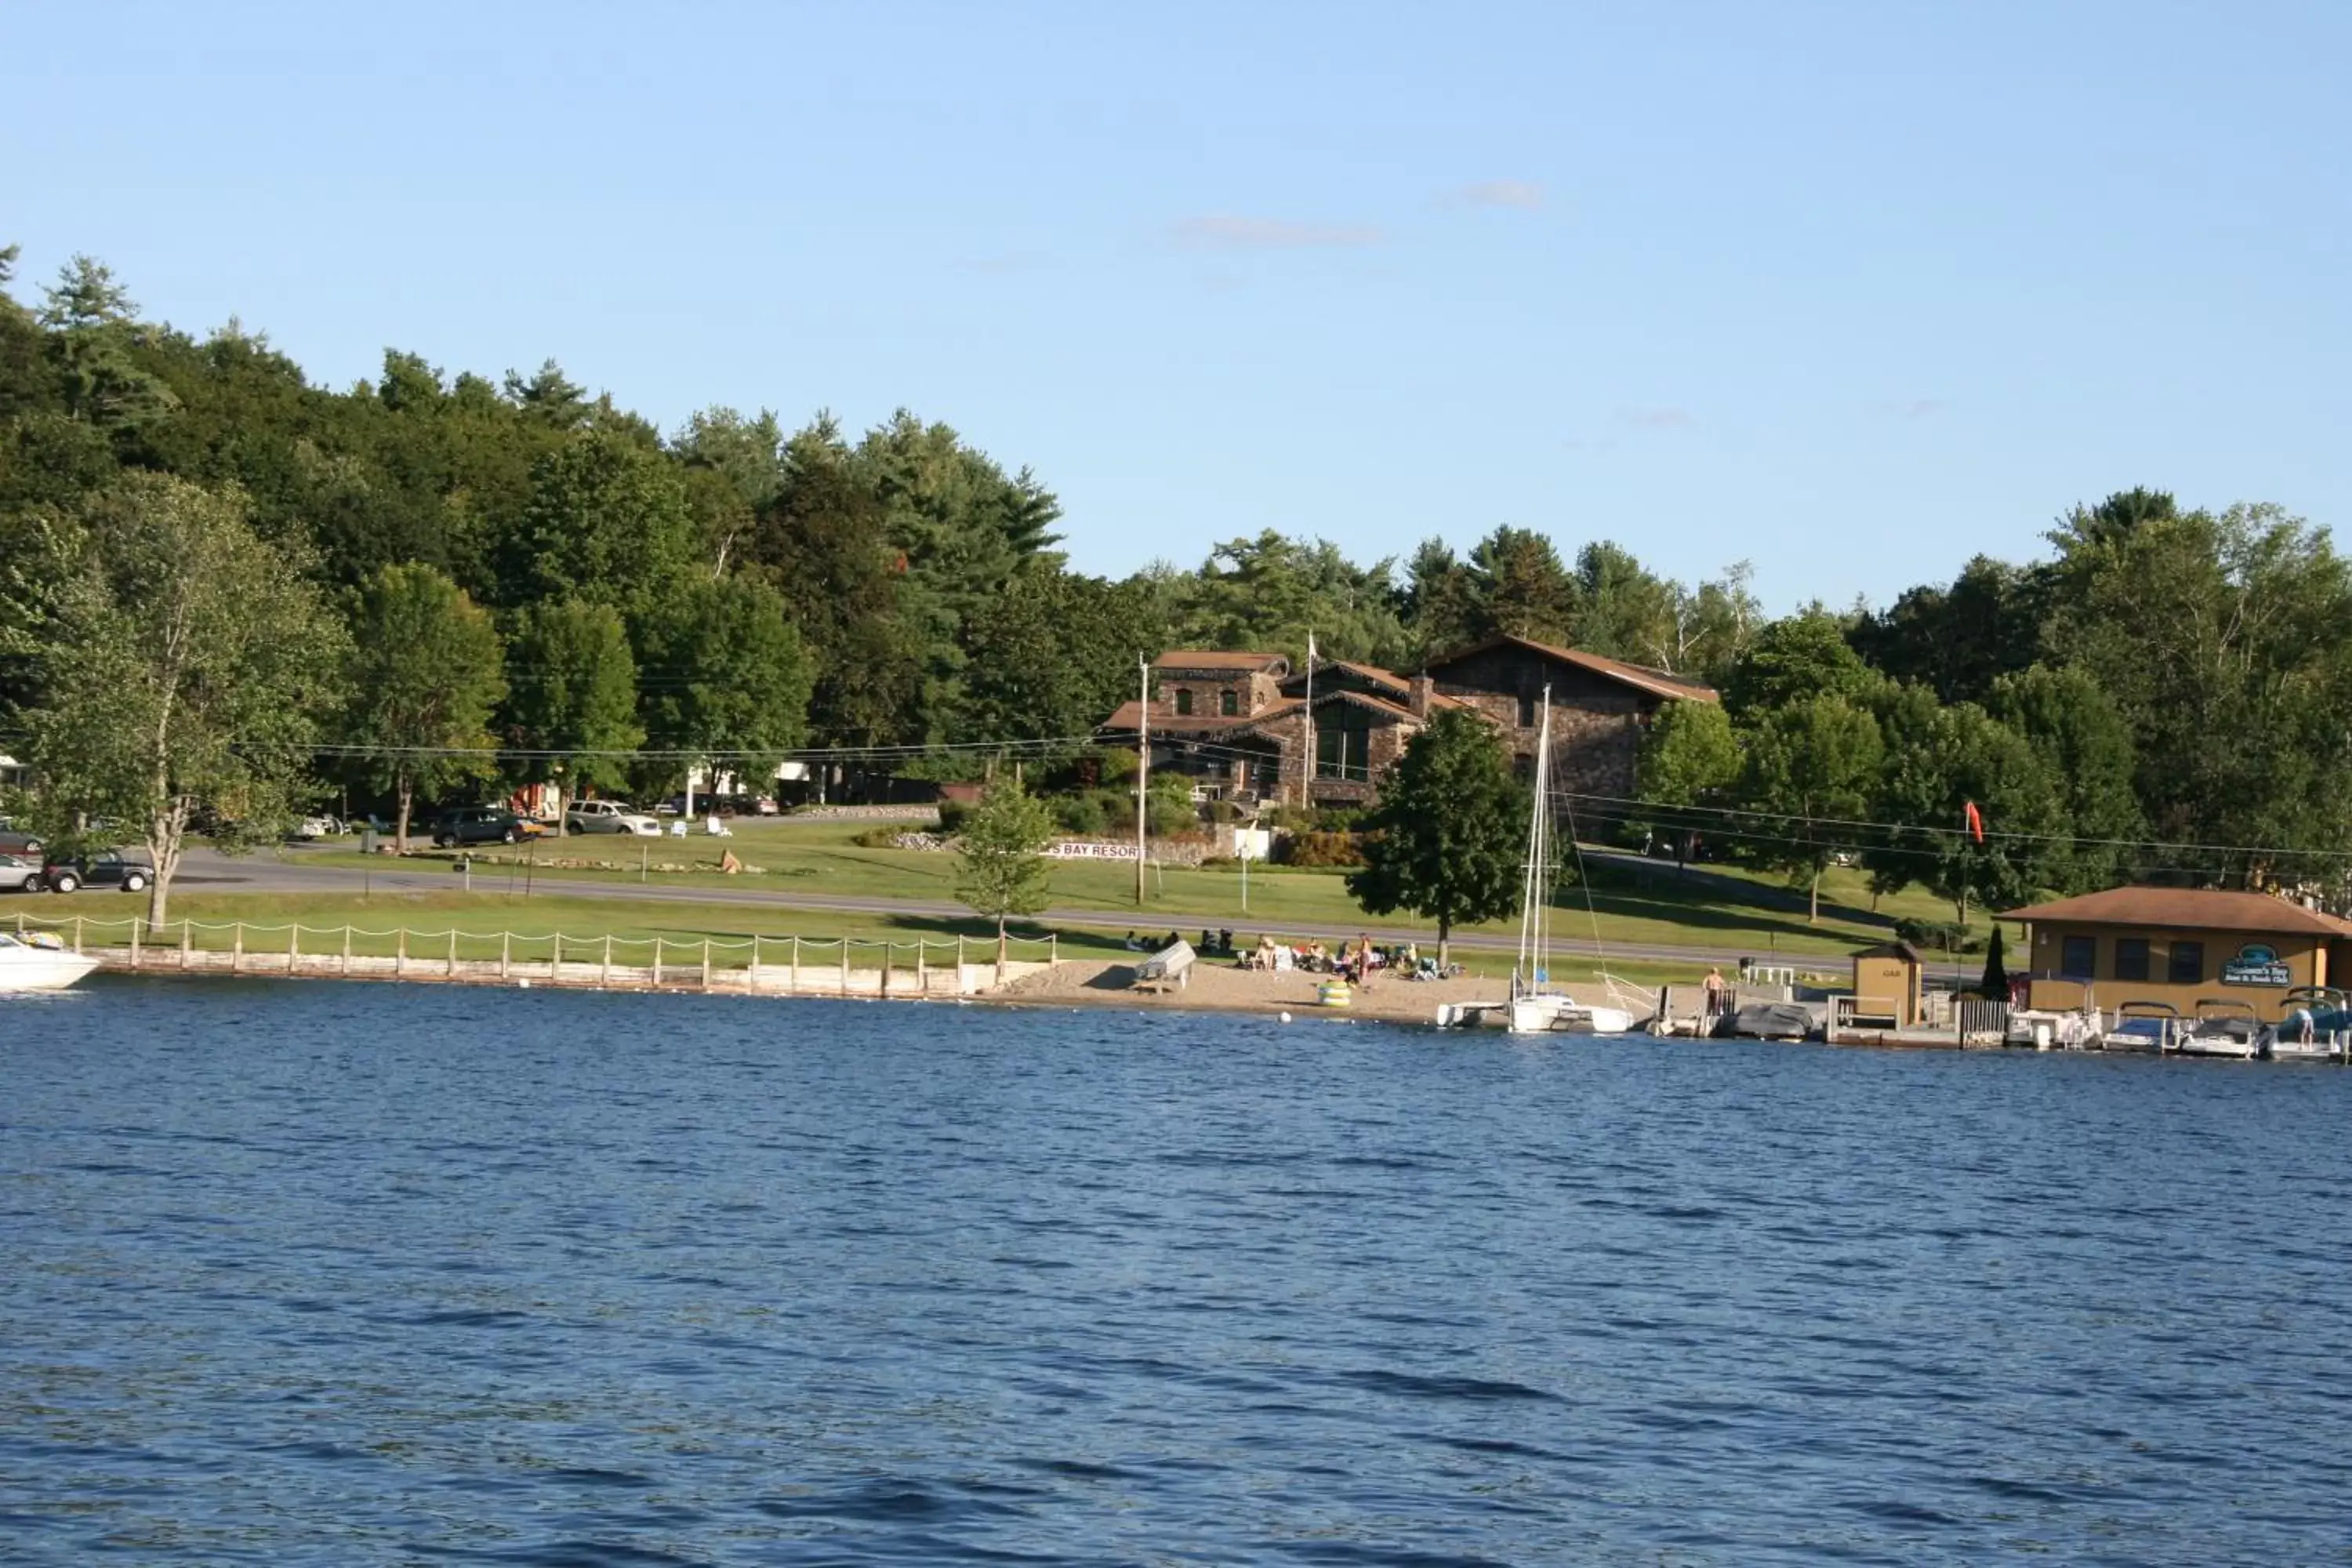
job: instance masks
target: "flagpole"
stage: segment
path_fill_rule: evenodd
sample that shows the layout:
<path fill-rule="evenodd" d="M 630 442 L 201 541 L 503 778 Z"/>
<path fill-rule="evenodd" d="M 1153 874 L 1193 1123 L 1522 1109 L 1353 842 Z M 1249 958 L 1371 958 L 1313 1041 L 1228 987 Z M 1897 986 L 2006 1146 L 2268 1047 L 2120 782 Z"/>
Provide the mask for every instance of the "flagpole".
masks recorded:
<path fill-rule="evenodd" d="M 1313 678 L 1316 657 L 1315 637 L 1310 628 L 1307 637 L 1307 666 L 1303 725 L 1305 739 L 1305 770 L 1301 805 L 1312 810 L 1312 784 L 1317 764 L 1314 722 L 1312 718 Z"/>

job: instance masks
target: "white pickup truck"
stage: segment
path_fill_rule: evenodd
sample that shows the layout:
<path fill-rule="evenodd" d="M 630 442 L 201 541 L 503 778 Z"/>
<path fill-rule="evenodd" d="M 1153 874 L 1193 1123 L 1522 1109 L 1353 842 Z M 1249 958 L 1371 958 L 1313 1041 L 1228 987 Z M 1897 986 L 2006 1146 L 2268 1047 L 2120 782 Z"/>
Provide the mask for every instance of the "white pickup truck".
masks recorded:
<path fill-rule="evenodd" d="M 564 812 L 564 825 L 567 832 L 578 834 L 606 833 L 650 837 L 660 837 L 660 826 L 652 816 L 636 812 L 625 804 L 607 800 L 584 800 L 572 803 Z"/>

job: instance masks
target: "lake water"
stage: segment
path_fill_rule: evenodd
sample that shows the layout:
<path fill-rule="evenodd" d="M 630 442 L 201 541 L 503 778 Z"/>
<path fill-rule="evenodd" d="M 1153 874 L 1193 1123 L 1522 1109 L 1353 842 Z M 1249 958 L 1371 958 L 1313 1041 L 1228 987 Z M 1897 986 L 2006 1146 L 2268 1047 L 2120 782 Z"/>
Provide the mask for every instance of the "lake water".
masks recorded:
<path fill-rule="evenodd" d="M 1318 1022 L 374 986 L 119 981 L 52 1001 L 0 1004 L 0 1561 L 299 1563 L 1643 1563 L 2352 1562 L 2352 1073 L 2325 1068 L 1617 1040 L 1538 1042 Z"/>

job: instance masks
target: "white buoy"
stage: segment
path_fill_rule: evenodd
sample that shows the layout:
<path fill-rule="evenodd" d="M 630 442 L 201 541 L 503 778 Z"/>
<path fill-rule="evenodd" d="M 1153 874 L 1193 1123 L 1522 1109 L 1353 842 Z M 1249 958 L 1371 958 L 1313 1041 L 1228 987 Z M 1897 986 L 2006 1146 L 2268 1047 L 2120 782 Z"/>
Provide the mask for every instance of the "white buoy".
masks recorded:
<path fill-rule="evenodd" d="M 1279 1021 L 1285 1024 L 1292 1023 L 1292 1016 L 1287 1010 L 1279 1014 Z"/>
<path fill-rule="evenodd" d="M 527 990 L 530 987 L 531 981 L 527 977 L 522 977 L 519 983 L 520 988 Z"/>

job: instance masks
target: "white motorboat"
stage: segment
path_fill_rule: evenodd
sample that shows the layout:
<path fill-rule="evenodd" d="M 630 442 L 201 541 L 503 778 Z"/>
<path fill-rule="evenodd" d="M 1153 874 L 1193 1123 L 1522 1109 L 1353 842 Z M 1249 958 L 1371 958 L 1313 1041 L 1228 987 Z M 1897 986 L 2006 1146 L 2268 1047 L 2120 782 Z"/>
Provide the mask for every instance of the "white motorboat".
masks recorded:
<path fill-rule="evenodd" d="M 1518 952 L 1507 1002 L 1501 1004 L 1455 1004 L 1440 1005 L 1435 1020 L 1440 1027 L 1502 1026 L 1516 1034 L 1625 1034 L 1651 1016 L 1647 1009 L 1639 1015 L 1619 1003 L 1619 984 L 1604 975 L 1612 1002 L 1592 1003 L 1549 985 L 1549 905 L 1553 883 L 1549 784 L 1550 749 L 1548 686 L 1540 707 L 1528 857 L 1523 870 L 1522 913 Z M 1594 918 L 1595 949 L 1600 950 L 1597 914 Z"/>
<path fill-rule="evenodd" d="M 2300 987 L 2289 992 L 2283 1002 L 2281 1021 L 2263 1034 L 2263 1055 L 2275 1061 L 2333 1061 L 2346 1058 L 2347 1042 L 2352 1042 L 2352 993 L 2334 987 Z"/>
<path fill-rule="evenodd" d="M 97 960 L 68 951 L 56 938 L 26 937 L 0 933 L 0 993 L 59 991 L 72 986 L 100 966 Z"/>
<path fill-rule="evenodd" d="M 2252 1060 L 2260 1054 L 2262 1031 L 2253 1008 L 2245 1003 L 2218 998 L 2200 998 L 2195 1017 L 2175 1036 L 2172 1049 L 2182 1055 Z"/>

